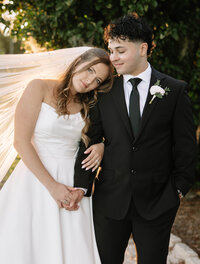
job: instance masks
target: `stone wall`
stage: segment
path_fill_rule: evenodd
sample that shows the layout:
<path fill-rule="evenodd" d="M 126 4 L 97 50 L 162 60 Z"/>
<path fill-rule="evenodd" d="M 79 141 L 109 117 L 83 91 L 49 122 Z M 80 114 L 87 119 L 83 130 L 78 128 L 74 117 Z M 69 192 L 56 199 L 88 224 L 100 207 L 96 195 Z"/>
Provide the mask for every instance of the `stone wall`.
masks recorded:
<path fill-rule="evenodd" d="M 167 264 L 200 264 L 200 260 L 196 252 L 191 249 L 190 247 L 183 243 L 182 244 L 182 240 L 178 237 L 172 234 L 171 235 L 169 249 L 168 260 Z"/>
<path fill-rule="evenodd" d="M 186 245 L 187 244 L 182 243 L 182 240 L 178 237 L 172 234 L 171 235 L 170 239 L 169 252 L 167 262 L 167 264 L 200 264 L 200 260 L 196 252 Z M 125 259 L 124 264 L 136 264 L 136 254 L 134 244 L 132 239 L 130 239 L 129 242 L 125 255 Z"/>

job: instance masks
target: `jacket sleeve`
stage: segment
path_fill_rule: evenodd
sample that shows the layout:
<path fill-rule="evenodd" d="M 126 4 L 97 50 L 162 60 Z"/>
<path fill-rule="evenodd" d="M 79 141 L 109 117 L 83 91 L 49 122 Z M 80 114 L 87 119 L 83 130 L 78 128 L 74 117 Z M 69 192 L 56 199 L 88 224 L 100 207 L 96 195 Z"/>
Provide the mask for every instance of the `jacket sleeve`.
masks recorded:
<path fill-rule="evenodd" d="M 87 190 L 86 196 L 90 196 L 93 183 L 96 173 L 96 171 L 92 172 L 92 169 L 86 171 L 86 170 L 81 168 L 82 166 L 82 161 L 88 156 L 83 152 L 87 149 L 83 141 L 81 140 L 79 145 L 79 149 L 75 163 L 74 172 L 74 187 L 78 187 L 87 189 L 88 191 Z M 103 133 L 100 116 L 98 108 L 98 105 L 95 105 L 90 111 L 89 116 L 90 114 L 90 121 L 91 123 L 87 133 L 90 139 L 90 142 L 89 146 L 93 145 L 94 144 L 102 142 L 103 137 Z"/>
<path fill-rule="evenodd" d="M 195 127 L 193 119 L 191 103 L 187 93 L 187 86 L 185 82 L 183 82 L 183 86 L 179 94 L 179 95 L 174 115 L 173 126 L 173 142 L 174 150 L 173 148 L 174 160 L 174 166 L 173 175 L 177 189 L 181 191 L 184 196 L 193 184 L 195 177 L 195 165 L 197 149 L 196 139 L 195 132 Z"/>

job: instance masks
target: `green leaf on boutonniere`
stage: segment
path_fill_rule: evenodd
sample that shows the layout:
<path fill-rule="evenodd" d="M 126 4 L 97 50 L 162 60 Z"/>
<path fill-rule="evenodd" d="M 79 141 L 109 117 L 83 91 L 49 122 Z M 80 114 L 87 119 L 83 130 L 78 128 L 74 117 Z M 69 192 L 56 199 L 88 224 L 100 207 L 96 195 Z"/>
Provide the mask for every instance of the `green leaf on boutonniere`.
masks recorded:
<path fill-rule="evenodd" d="M 163 96 L 161 95 L 163 94 L 158 93 L 154 94 L 156 95 L 156 97 L 160 98 L 161 100 Z"/>
<path fill-rule="evenodd" d="M 163 95 L 169 95 L 167 94 L 171 91 L 170 90 L 168 87 L 164 88 L 162 88 L 160 84 L 160 80 L 157 80 L 155 84 L 150 88 L 150 92 L 153 97 L 151 99 L 149 103 L 150 105 L 157 96 L 160 100 L 161 99 L 165 96 Z"/>

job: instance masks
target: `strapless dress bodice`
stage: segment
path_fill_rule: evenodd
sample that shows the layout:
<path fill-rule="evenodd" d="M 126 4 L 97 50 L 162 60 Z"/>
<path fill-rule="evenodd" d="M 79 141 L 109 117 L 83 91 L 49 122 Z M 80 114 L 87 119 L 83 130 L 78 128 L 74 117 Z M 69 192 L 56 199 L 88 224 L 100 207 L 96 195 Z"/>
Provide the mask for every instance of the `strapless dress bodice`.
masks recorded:
<path fill-rule="evenodd" d="M 33 144 L 36 149 L 39 156 L 47 156 L 65 158 L 65 157 L 72 158 L 76 155 L 78 148 L 79 142 L 81 138 L 81 131 L 85 124 L 83 120 L 80 112 L 74 114 L 62 116 L 58 116 L 54 108 L 47 104 L 43 102 L 41 108 L 35 128 L 34 133 L 32 140 Z"/>

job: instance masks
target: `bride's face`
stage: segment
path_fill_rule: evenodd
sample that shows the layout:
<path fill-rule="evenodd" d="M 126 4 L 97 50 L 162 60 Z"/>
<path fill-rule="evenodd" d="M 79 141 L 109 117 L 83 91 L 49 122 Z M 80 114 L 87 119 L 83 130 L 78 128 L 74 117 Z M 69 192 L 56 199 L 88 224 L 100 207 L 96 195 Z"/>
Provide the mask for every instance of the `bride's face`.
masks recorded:
<path fill-rule="evenodd" d="M 90 67 L 80 72 L 77 72 L 78 70 L 79 71 L 83 68 L 88 64 L 88 62 L 84 62 L 86 63 L 83 63 L 76 68 L 76 72 L 74 75 L 72 78 L 72 84 L 71 91 L 73 94 L 80 93 L 86 93 L 97 88 L 100 84 L 108 78 L 109 71 L 109 67 L 103 63 L 100 63 L 93 65 Z"/>

